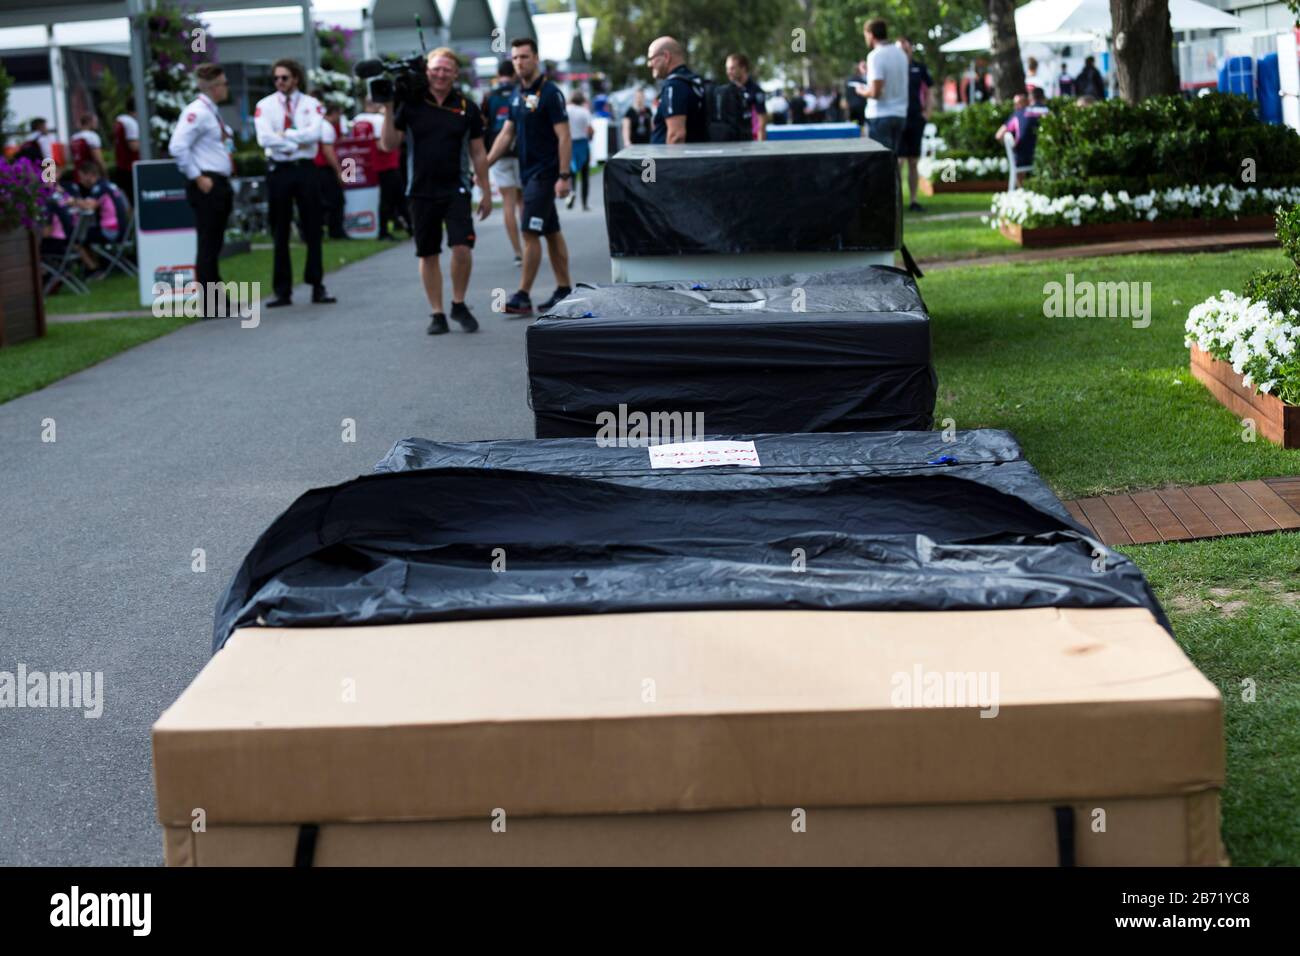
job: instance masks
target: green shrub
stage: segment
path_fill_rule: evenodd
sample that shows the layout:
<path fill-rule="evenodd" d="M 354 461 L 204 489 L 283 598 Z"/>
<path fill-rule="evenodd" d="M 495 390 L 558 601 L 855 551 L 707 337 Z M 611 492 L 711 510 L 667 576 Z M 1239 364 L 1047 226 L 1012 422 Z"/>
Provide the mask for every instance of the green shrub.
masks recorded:
<path fill-rule="evenodd" d="M 969 104 L 961 111 L 946 111 L 934 117 L 939 135 L 943 138 L 946 146 L 944 157 L 953 156 L 958 158 L 979 157 L 996 157 L 1004 155 L 1003 147 L 993 137 L 999 127 L 1011 114 L 1011 105 L 989 102 Z"/>
<path fill-rule="evenodd" d="M 1284 252 L 1300 270 L 1300 206 L 1296 206 L 1289 209 L 1281 209 L 1277 211 L 1275 218 L 1277 238 Z"/>
<path fill-rule="evenodd" d="M 1288 314 L 1293 310 L 1300 311 L 1300 271 L 1261 270 L 1253 273 L 1246 282 L 1243 291 L 1245 297 L 1257 302 L 1265 301 L 1272 310 Z"/>
<path fill-rule="evenodd" d="M 236 175 L 243 177 L 265 176 L 267 172 L 267 162 L 264 152 L 259 149 L 236 152 L 233 157 Z"/>
<path fill-rule="evenodd" d="M 1040 123 L 1030 188 L 1053 196 L 1079 191 L 1080 184 L 1105 183 L 1110 190 L 1125 189 L 1132 193 L 1179 186 L 1230 183 L 1239 187 L 1276 187 L 1300 184 L 1300 137 L 1289 127 L 1265 124 L 1256 117 L 1254 103 L 1241 96 L 1215 93 L 1189 100 L 1176 96 L 1154 97 L 1133 105 L 1114 98 L 1084 108 L 1060 100 Z"/>

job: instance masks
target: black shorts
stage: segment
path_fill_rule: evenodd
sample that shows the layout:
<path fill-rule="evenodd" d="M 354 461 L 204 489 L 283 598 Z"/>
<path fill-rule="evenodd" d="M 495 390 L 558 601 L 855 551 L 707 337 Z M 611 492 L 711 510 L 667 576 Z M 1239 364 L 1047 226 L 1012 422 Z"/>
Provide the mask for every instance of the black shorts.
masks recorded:
<path fill-rule="evenodd" d="M 473 249 L 475 237 L 469 193 L 455 193 L 445 198 L 435 199 L 413 196 L 409 197 L 412 231 L 415 242 L 415 256 L 420 257 L 435 256 L 441 252 L 441 242 L 444 221 L 446 225 L 448 247 L 465 246 Z"/>
<path fill-rule="evenodd" d="M 561 231 L 555 204 L 555 178 L 538 176 L 525 182 L 523 189 L 523 202 L 521 220 L 521 227 L 524 231 L 548 235 Z"/>
<path fill-rule="evenodd" d="M 907 118 L 899 143 L 898 156 L 905 158 L 918 158 L 921 154 L 921 147 L 924 131 L 927 121 L 924 117 L 919 116 Z"/>

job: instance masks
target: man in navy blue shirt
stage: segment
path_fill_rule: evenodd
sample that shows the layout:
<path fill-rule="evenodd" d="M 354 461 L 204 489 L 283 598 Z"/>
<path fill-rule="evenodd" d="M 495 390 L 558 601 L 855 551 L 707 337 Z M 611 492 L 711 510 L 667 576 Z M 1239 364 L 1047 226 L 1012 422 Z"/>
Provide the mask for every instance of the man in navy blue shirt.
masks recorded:
<path fill-rule="evenodd" d="M 1012 115 L 995 133 L 995 138 L 1001 141 L 1008 135 L 1012 136 L 1013 152 L 1017 167 L 1027 167 L 1032 166 L 1036 144 L 1037 128 L 1042 118 L 1050 112 L 1046 104 L 1046 96 L 1040 86 L 1031 90 L 1031 102 L 1025 106 L 1023 95 L 1017 95 L 1014 101 L 1015 109 Z"/>
<path fill-rule="evenodd" d="M 509 117 L 497 136 L 488 157 L 489 167 L 507 153 L 512 144 L 517 145 L 520 177 L 523 190 L 522 230 L 524 241 L 523 265 L 520 288 L 505 305 L 506 313 L 524 315 L 534 312 L 530 292 L 541 262 L 541 235 L 546 238 L 548 255 L 557 284 L 556 292 L 539 307 L 545 312 L 571 293 L 567 246 L 561 232 L 555 202 L 570 193 L 571 135 L 564 95 L 557 85 L 540 73 L 536 41 L 522 37 L 511 42 L 511 57 L 519 83 L 510 102 Z"/>
<path fill-rule="evenodd" d="M 663 81 L 654 118 L 651 140 L 651 144 L 671 144 L 708 141 L 708 128 L 703 81 L 686 66 L 682 46 L 672 37 L 665 36 L 652 41 L 647 54 L 647 62 L 655 79 Z"/>

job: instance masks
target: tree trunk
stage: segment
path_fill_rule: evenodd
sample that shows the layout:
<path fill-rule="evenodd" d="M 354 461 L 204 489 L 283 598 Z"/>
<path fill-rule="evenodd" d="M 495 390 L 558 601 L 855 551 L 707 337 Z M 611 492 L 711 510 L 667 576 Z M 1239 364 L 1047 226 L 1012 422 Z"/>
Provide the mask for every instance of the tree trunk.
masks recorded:
<path fill-rule="evenodd" d="M 1120 96 L 1131 103 L 1156 95 L 1174 94 L 1178 93 L 1178 80 L 1173 58 L 1174 52 L 1168 0 L 1110 0 L 1117 77 Z"/>
<path fill-rule="evenodd" d="M 1025 92 L 1025 76 L 1019 48 L 1014 15 L 1015 9 L 1015 0 L 986 0 L 987 17 L 990 33 L 992 57 L 992 69 L 996 98 L 1000 101 L 1010 101 L 1014 95 Z"/>

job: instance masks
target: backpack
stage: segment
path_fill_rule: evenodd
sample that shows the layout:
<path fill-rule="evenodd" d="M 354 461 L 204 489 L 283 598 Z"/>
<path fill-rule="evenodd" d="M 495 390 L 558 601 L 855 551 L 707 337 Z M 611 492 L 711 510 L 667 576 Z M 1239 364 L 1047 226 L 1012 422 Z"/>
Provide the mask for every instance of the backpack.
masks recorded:
<path fill-rule="evenodd" d="M 704 96 L 707 113 L 708 141 L 717 142 L 747 141 L 752 139 L 750 112 L 744 92 L 731 82 L 717 83 L 704 79 Z"/>

